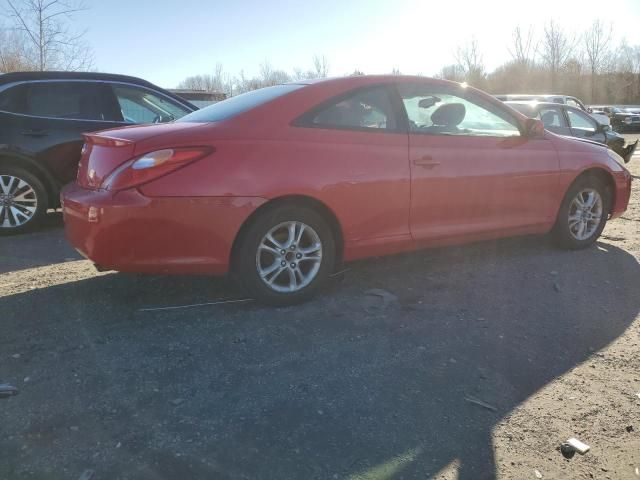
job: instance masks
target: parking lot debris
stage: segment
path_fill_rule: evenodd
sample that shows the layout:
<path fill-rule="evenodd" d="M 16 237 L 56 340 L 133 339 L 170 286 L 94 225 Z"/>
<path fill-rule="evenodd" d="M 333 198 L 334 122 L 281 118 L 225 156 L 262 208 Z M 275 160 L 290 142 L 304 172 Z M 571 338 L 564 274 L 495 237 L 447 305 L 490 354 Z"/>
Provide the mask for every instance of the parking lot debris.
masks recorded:
<path fill-rule="evenodd" d="M 11 385 L 7 384 L 0 384 L 0 398 L 6 398 L 17 395 L 20 391 L 15 387 Z"/>
<path fill-rule="evenodd" d="M 479 399 L 469 395 L 468 395 L 463 399 L 466 401 L 473 404 L 480 406 L 484 408 L 492 411 L 494 412 L 498 411 L 496 407 L 485 402 Z"/>
<path fill-rule="evenodd" d="M 93 470 L 87 469 L 81 474 L 78 480 L 90 480 L 94 477 L 95 471 Z"/>
<path fill-rule="evenodd" d="M 330 275 L 329 274 L 329 278 L 333 278 L 342 276 L 346 273 L 351 270 L 350 268 L 346 268 L 337 272 L 335 272 Z"/>
<path fill-rule="evenodd" d="M 235 300 L 223 300 L 212 302 L 182 305 L 176 306 L 158 307 L 154 307 L 142 308 L 138 310 L 141 312 L 162 311 L 167 310 L 171 310 L 193 308 L 205 306 L 209 306 L 227 304 L 239 303 L 250 302 L 254 299 L 237 299 Z"/>
<path fill-rule="evenodd" d="M 559 449 L 564 458 L 571 459 L 575 455 L 576 451 L 572 446 L 565 442 L 561 444 Z"/>
<path fill-rule="evenodd" d="M 572 437 L 562 444 L 560 448 L 561 452 L 565 458 L 572 458 L 576 452 L 582 455 L 586 454 L 590 450 L 590 446 L 584 443 L 577 439 Z"/>
<path fill-rule="evenodd" d="M 561 290 L 559 283 L 556 281 L 553 282 L 553 287 L 555 291 L 559 293 Z"/>
<path fill-rule="evenodd" d="M 18 353 L 14 354 L 12 356 L 13 359 L 18 359 L 22 356 Z"/>
<path fill-rule="evenodd" d="M 543 477 L 542 473 L 539 470 L 535 469 L 534 472 L 536 478 L 538 479 L 542 479 Z"/>
<path fill-rule="evenodd" d="M 373 296 L 381 298 L 385 306 L 392 302 L 397 300 L 397 296 L 390 292 L 382 289 L 375 288 L 375 289 L 366 290 L 365 294 L 368 296 Z"/>
<path fill-rule="evenodd" d="M 634 431 L 634 427 L 631 425 L 630 425 L 625 428 L 625 429 L 628 433 L 632 433 Z"/>

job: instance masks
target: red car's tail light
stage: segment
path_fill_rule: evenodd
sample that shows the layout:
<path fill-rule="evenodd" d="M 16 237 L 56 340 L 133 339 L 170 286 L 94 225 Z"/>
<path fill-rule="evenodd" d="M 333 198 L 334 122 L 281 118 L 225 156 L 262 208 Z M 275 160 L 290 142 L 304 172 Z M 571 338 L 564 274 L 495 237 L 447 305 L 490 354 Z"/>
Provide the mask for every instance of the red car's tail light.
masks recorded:
<path fill-rule="evenodd" d="M 137 186 L 155 179 L 174 171 L 200 159 L 211 153 L 213 149 L 209 147 L 189 147 L 187 148 L 173 148 L 154 151 L 135 158 L 125 163 L 110 174 L 104 181 L 102 187 L 109 190 L 120 190 Z"/>

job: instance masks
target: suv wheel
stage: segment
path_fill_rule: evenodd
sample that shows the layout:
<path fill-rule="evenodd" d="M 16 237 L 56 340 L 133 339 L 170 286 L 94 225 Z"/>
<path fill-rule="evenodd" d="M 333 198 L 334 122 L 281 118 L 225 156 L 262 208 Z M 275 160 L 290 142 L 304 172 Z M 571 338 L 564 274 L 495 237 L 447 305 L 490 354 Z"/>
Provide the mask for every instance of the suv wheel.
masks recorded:
<path fill-rule="evenodd" d="M 0 167 L 0 235 L 22 233 L 38 225 L 41 221 L 48 208 L 48 200 L 45 187 L 38 178 L 26 170 L 15 167 Z"/>

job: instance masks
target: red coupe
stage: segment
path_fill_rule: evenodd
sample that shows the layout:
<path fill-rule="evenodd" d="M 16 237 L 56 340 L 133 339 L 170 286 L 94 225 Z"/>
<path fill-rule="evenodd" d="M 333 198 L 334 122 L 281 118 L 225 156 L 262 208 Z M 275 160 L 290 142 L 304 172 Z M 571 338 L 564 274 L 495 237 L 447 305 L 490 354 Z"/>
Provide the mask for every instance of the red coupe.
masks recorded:
<path fill-rule="evenodd" d="M 620 215 L 627 209 L 632 179 L 619 156 L 602 145 L 560 137 L 544 130 L 540 121 L 527 118 L 491 96 L 463 84 L 418 77 L 390 76 L 358 76 L 273 86 L 236 96 L 164 125 L 134 126 L 87 135 L 77 180 L 62 193 L 67 236 L 71 243 L 100 268 L 132 272 L 188 274 L 233 274 L 252 297 L 275 304 L 288 304 L 308 298 L 321 287 L 339 262 L 427 247 L 515 235 L 551 233 L 564 248 L 583 248 L 595 242 L 609 219 Z"/>

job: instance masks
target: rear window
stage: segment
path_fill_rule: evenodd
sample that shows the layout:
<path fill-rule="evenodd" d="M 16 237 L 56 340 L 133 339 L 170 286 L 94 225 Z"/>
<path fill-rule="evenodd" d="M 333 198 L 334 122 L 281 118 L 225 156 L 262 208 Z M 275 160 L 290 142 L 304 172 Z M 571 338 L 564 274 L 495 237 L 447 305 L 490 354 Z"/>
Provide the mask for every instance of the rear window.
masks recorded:
<path fill-rule="evenodd" d="M 178 120 L 178 122 L 193 122 L 202 123 L 222 121 L 230 118 L 294 91 L 305 86 L 298 84 L 287 84 L 268 87 L 252 91 L 230 98 L 189 114 Z"/>

